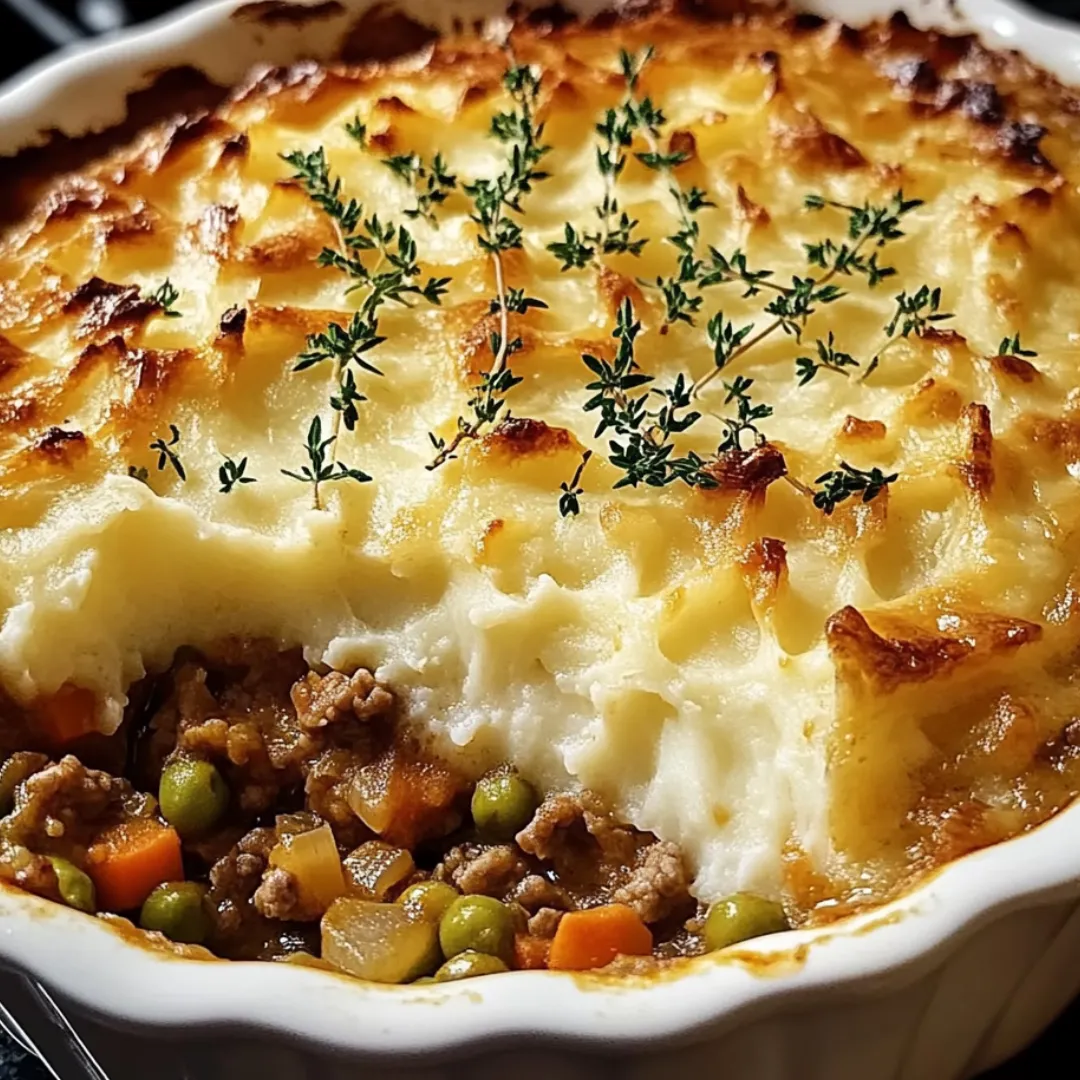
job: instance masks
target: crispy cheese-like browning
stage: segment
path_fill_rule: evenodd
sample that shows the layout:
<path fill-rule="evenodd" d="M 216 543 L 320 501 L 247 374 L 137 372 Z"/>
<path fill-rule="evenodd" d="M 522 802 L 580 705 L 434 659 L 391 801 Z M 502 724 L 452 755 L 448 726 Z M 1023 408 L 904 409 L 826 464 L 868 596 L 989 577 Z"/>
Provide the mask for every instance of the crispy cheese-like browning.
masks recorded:
<path fill-rule="evenodd" d="M 412 220 L 422 274 L 452 279 L 441 306 L 385 306 L 355 431 L 342 431 L 336 453 L 372 482 L 326 484 L 316 511 L 310 486 L 295 482 L 312 416 L 331 424 L 329 367 L 292 371 L 308 337 L 352 316 L 345 277 L 315 260 L 338 237 L 280 155 L 323 147 L 347 194 L 397 222 L 416 196 L 381 160 L 388 154 L 441 155 L 462 181 L 496 174 L 506 149 L 487 135 L 493 114 L 507 108 L 504 51 L 490 38 L 405 36 L 420 52 L 362 65 L 310 63 L 256 75 L 213 111 L 148 128 L 134 143 L 57 182 L 0 245 L 0 674 L 12 708 L 32 712 L 68 684 L 96 691 L 102 728 L 116 726 L 129 683 L 186 644 L 205 645 L 226 634 L 274 637 L 342 670 L 365 664 L 397 690 L 411 720 L 466 769 L 508 758 L 539 785 L 592 787 L 632 821 L 687 850 L 703 900 L 744 888 L 787 895 L 802 915 L 884 897 L 930 867 L 1041 822 L 1076 794 L 1080 523 L 1080 283 L 1080 99 L 1020 57 L 892 22 L 860 30 L 772 10 L 728 20 L 649 10 L 594 22 L 536 18 L 513 29 L 513 54 L 539 71 L 549 177 L 523 202 L 524 247 L 503 257 L 506 283 L 546 302 L 508 320 L 519 342 L 507 418 L 434 471 L 428 432 L 449 440 L 491 358 L 495 273 L 459 186 L 438 209 L 439 226 Z M 622 488 L 586 402 L 584 352 L 611 360 L 616 310 L 628 299 L 643 324 L 636 359 L 661 387 L 714 365 L 703 324 L 716 309 L 739 325 L 762 319 L 761 301 L 730 285 L 710 291 L 700 319 L 663 327 L 663 302 L 645 283 L 672 272 L 676 217 L 664 177 L 631 157 L 619 181 L 619 200 L 650 239 L 639 256 L 615 255 L 597 269 L 564 270 L 549 251 L 568 223 L 592 231 L 604 188 L 595 164 L 595 121 L 626 94 L 617 52 L 656 48 L 640 86 L 665 112 L 665 150 L 682 152 L 676 179 L 713 200 L 698 216 L 706 243 L 787 279 L 808 272 L 805 247 L 835 233 L 836 219 L 805 211 L 807 193 L 854 205 L 886 202 L 896 190 L 923 201 L 887 251 L 898 276 L 818 311 L 801 343 L 776 333 L 737 363 L 772 412 L 763 444 L 715 459 L 726 395 L 719 379 L 701 397 L 702 420 L 679 439 L 708 462 L 709 487 Z M 950 320 L 899 341 L 863 381 L 900 289 L 937 286 Z M 806 489 L 841 460 L 899 478 L 869 502 L 850 498 L 825 515 Z M 798 382 L 794 362 L 830 331 L 861 367 Z M 590 448 L 577 517 L 559 516 L 559 493 Z M 245 458 L 248 482 L 221 494 L 220 466 Z M 344 131 L 355 116 L 368 126 L 366 149 Z M 170 318 L 159 290 L 167 279 L 179 291 Z M 1025 346 L 1012 355 L 998 343 L 1019 333 Z"/>

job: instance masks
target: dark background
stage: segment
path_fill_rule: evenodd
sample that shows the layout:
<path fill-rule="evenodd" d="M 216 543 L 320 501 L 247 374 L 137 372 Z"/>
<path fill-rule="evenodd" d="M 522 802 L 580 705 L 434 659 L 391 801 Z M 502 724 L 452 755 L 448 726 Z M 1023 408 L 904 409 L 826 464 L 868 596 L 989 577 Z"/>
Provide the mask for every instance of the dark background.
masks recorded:
<path fill-rule="evenodd" d="M 53 50 L 57 41 L 65 37 L 110 29 L 124 22 L 146 20 L 182 5 L 165 0 L 0 0 L 0 81 Z M 1013 1063 L 987 1076 L 983 1080 L 1034 1080 L 1057 1075 L 1076 1075 L 1075 1040 L 1067 1037 L 1080 1026 L 1080 1003 L 1076 1004 L 1037 1044 Z M 0 1080 L 46 1080 L 46 1073 L 0 1035 Z M 1080 0 L 1040 0 L 1031 4 L 1046 11 L 1080 20 Z M 60 16 L 62 21 L 48 25 L 42 22 L 45 34 L 34 29 L 27 23 L 35 8 L 40 21 L 50 14 Z M 1074 1065 L 1061 1072 L 1063 1063 L 1073 1061 Z"/>

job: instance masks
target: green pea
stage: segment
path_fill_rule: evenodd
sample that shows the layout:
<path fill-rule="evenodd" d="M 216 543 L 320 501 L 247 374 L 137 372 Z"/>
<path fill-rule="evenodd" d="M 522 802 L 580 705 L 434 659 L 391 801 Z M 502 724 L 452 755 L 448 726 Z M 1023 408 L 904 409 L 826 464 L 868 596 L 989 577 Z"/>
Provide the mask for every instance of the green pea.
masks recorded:
<path fill-rule="evenodd" d="M 139 923 L 143 929 L 161 932 L 175 942 L 187 944 L 202 944 L 208 937 L 211 929 L 209 915 L 206 908 L 206 889 L 194 882 L 175 882 L 162 884 L 152 891 L 142 906 Z"/>
<path fill-rule="evenodd" d="M 222 818 L 229 804 L 229 790 L 219 771 L 209 762 L 186 758 L 173 761 L 163 770 L 159 790 L 159 801 L 162 814 L 181 836 L 187 838 L 207 832 Z"/>
<path fill-rule="evenodd" d="M 717 902 L 710 907 L 705 920 L 704 939 L 706 951 L 713 952 L 747 940 L 783 931 L 789 929 L 789 924 L 780 904 L 749 893 L 738 893 Z"/>
<path fill-rule="evenodd" d="M 435 982 L 453 981 L 506 972 L 510 968 L 499 958 L 485 953 L 474 951 L 465 951 L 451 958 L 439 968 L 434 977 Z"/>
<path fill-rule="evenodd" d="M 413 916 L 439 923 L 449 907 L 461 896 L 457 890 L 448 884 L 436 881 L 426 881 L 412 885 L 401 894 L 399 901 Z"/>
<path fill-rule="evenodd" d="M 493 840 L 510 840 L 531 821 L 538 804 L 536 791 L 512 769 L 500 769 L 486 775 L 478 781 L 472 798 L 471 809 L 474 822 L 482 835 Z"/>
<path fill-rule="evenodd" d="M 89 876 L 68 860 L 60 857 L 48 857 L 56 875 L 60 894 L 65 904 L 77 910 L 93 914 L 96 909 L 96 894 L 94 885 Z"/>
<path fill-rule="evenodd" d="M 500 958 L 508 963 L 513 955 L 514 930 L 512 916 L 505 904 L 486 896 L 470 895 L 460 897 L 451 904 L 440 922 L 439 939 L 443 954 L 449 959 L 463 952 L 477 952 Z"/>

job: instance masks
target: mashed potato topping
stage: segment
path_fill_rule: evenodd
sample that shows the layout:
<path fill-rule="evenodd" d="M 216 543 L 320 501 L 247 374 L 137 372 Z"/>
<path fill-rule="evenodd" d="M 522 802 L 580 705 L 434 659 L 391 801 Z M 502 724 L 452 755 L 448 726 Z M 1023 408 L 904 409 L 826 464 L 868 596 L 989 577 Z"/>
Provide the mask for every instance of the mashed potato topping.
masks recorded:
<path fill-rule="evenodd" d="M 170 122 L 104 162 L 64 179 L 0 247 L 0 677 L 8 695 L 27 707 L 72 684 L 97 693 L 103 730 L 118 726 L 130 684 L 185 645 L 205 646 L 227 635 L 270 636 L 334 668 L 373 667 L 439 749 L 475 772 L 508 758 L 541 787 L 589 786 L 637 825 L 684 846 L 705 901 L 740 888 L 822 897 L 878 895 L 913 871 L 1026 828 L 1071 798 L 1076 631 L 1080 442 L 1078 403 L 1080 102 L 1020 59 L 894 24 L 863 31 L 771 14 L 730 24 L 659 14 L 594 25 L 520 26 L 512 37 L 516 58 L 539 72 L 550 176 L 523 202 L 524 247 L 505 256 L 506 283 L 546 303 L 510 320 L 521 341 L 506 419 L 435 470 L 429 433 L 449 440 L 489 359 L 495 275 L 459 186 L 438 209 L 439 227 L 404 217 L 416 193 L 384 164 L 388 154 L 442 155 L 460 182 L 498 174 L 507 149 L 487 134 L 493 114 L 507 108 L 504 51 L 477 36 L 445 41 L 403 62 L 266 72 L 208 116 Z M 711 370 L 710 316 L 765 328 L 764 301 L 731 284 L 707 290 L 698 316 L 664 327 L 661 295 L 640 283 L 672 272 L 677 221 L 665 176 L 631 158 L 618 183 L 620 201 L 650 239 L 641 253 L 566 272 L 547 248 L 570 224 L 591 231 L 605 188 L 595 165 L 596 120 L 625 96 L 617 50 L 657 48 L 640 86 L 665 111 L 664 140 L 688 155 L 675 174 L 715 203 L 699 213 L 703 244 L 772 270 L 778 282 L 813 273 L 804 245 L 845 236 L 846 215 L 805 210 L 808 193 L 851 205 L 886 204 L 898 190 L 923 201 L 879 257 L 898 273 L 871 290 L 863 277 L 840 280 L 850 295 L 811 317 L 802 342 L 776 332 L 724 373 L 754 379 L 753 400 L 771 405 L 758 464 L 728 461 L 716 489 L 624 487 L 587 402 L 585 353 L 611 359 L 616 308 L 628 296 L 643 324 L 636 359 L 661 388 Z M 423 274 L 451 278 L 443 304 L 383 307 L 375 374 L 360 372 L 359 422 L 335 447 L 339 461 L 372 477 L 311 487 L 282 473 L 301 470 L 312 416 L 332 432 L 330 365 L 293 370 L 307 339 L 356 309 L 342 274 L 315 261 L 336 234 L 280 155 L 319 148 L 364 210 L 412 229 Z M 863 381 L 902 289 L 940 288 L 942 321 L 897 342 Z M 841 461 L 898 477 L 872 501 L 850 498 L 826 515 L 807 492 Z M 699 400 L 704 417 L 678 443 L 711 461 L 734 407 L 717 379 Z M 860 365 L 799 382 L 795 362 L 829 334 Z M 577 516 L 561 516 L 558 496 L 590 447 Z M 222 463 L 246 459 L 246 483 L 222 494 Z M 151 298 L 167 279 L 178 291 L 170 318 Z M 345 132 L 357 115 L 369 128 L 366 148 Z"/>

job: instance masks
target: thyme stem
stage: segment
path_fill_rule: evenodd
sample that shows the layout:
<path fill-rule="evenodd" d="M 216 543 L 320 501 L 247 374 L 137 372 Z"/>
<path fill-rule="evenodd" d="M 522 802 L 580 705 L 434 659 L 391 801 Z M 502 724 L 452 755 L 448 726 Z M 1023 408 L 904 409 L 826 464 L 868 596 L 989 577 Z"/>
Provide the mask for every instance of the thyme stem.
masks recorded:
<path fill-rule="evenodd" d="M 500 376 L 506 371 L 509 353 L 509 315 L 507 303 L 503 262 L 499 251 L 493 251 L 491 255 L 496 282 L 496 302 L 498 306 L 500 344 L 494 356 L 489 375 L 483 388 L 485 399 L 482 409 L 485 414 L 491 411 L 495 403 L 494 394 Z M 452 457 L 463 441 L 477 437 L 482 423 L 478 417 L 464 427 L 460 426 L 453 439 L 439 451 L 427 468 L 434 471 Z"/>
<path fill-rule="evenodd" d="M 469 402 L 473 413 L 472 418 L 458 417 L 457 431 L 450 441 L 429 435 L 437 454 L 426 468 L 433 471 L 449 461 L 464 442 L 479 437 L 482 430 L 504 416 L 505 394 L 522 380 L 510 370 L 510 357 L 524 346 L 520 338 L 510 339 L 510 312 L 524 314 L 532 307 L 547 307 L 541 300 L 526 296 L 523 290 L 507 288 L 502 252 L 523 248 L 523 228 L 513 215 L 523 215 L 522 198 L 533 190 L 533 185 L 550 175 L 537 166 L 551 148 L 542 143 L 544 124 L 536 119 L 541 79 L 530 66 L 517 64 L 510 52 L 510 62 L 503 81 L 516 109 L 492 117 L 491 135 L 510 147 L 506 167 L 498 177 L 465 184 L 462 191 L 474 202 L 473 221 L 480 227 L 479 246 L 492 260 L 497 292 L 491 303 L 491 313 L 498 315 L 498 330 L 490 336 L 492 360 Z"/>

